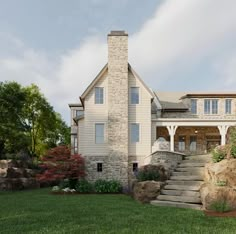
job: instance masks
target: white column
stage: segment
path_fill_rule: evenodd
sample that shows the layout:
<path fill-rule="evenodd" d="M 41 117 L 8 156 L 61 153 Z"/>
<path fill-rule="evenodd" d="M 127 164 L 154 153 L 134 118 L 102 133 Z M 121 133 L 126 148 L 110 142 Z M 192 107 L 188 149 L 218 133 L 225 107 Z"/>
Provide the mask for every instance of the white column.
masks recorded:
<path fill-rule="evenodd" d="M 168 126 L 167 127 L 170 137 L 170 151 L 174 151 L 174 137 L 176 130 L 178 126 L 172 125 Z"/>
<path fill-rule="evenodd" d="M 221 145 L 225 145 L 226 143 L 226 137 L 227 131 L 229 127 L 230 126 L 224 125 L 221 125 L 217 126 L 219 130 L 221 137 Z"/>

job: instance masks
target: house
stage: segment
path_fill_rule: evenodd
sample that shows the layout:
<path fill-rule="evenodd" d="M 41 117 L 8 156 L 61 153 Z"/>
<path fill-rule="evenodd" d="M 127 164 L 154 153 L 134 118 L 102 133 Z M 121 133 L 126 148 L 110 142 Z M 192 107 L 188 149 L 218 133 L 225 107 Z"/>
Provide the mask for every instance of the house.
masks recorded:
<path fill-rule="evenodd" d="M 77 104 L 69 104 L 71 112 L 71 136 L 72 154 L 79 153 L 84 156 L 89 180 L 93 181 L 100 178 L 106 179 L 110 179 L 114 178 L 120 180 L 124 185 L 128 185 L 128 179 L 132 171 L 145 164 L 145 158 L 157 150 L 164 150 L 159 148 L 157 142 L 165 142 L 165 150 L 174 152 L 175 151 L 190 154 L 204 154 L 214 146 L 227 143 L 228 129 L 232 126 L 236 124 L 236 93 L 182 93 L 151 91 L 146 85 L 128 62 L 128 34 L 123 31 L 111 31 L 108 35 L 108 62 L 102 69 L 80 97 L 80 102 Z"/>

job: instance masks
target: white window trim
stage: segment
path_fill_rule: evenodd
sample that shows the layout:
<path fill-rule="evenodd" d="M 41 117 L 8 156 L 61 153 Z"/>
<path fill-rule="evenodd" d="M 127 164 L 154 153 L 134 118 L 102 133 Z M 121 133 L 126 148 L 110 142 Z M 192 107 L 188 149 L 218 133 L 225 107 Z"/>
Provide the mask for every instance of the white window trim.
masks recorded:
<path fill-rule="evenodd" d="M 198 115 L 198 99 L 192 98 L 190 100 L 190 111 L 192 115 Z M 192 100 L 195 100 L 196 102 L 196 113 L 192 113 Z"/>
<path fill-rule="evenodd" d="M 96 122 L 94 125 L 94 144 L 97 145 L 104 145 L 106 142 L 107 138 L 106 135 L 107 137 L 106 132 L 107 132 L 106 129 L 106 123 L 104 122 Z M 104 126 L 104 142 L 102 143 L 96 143 L 96 124 L 103 124 Z"/>
<path fill-rule="evenodd" d="M 136 106 L 142 104 L 141 101 L 142 100 L 141 96 L 142 98 L 141 93 L 141 87 L 139 86 L 130 86 L 129 89 L 129 104 L 133 106 Z M 139 103 L 137 104 L 132 104 L 131 99 L 132 101 L 131 96 L 132 96 L 131 93 L 131 88 L 138 88 L 139 90 Z"/>
<path fill-rule="evenodd" d="M 213 116 L 217 116 L 221 114 L 219 114 L 220 108 L 219 109 L 220 104 L 220 100 L 216 98 L 212 99 L 208 98 L 204 99 L 203 100 L 203 109 L 204 107 L 203 111 L 204 115 L 208 115 L 209 117 L 209 115 Z M 210 102 L 210 109 L 209 113 L 205 113 L 205 100 L 209 100 Z M 213 100 L 216 100 L 217 102 L 217 113 L 212 113 L 213 109 L 212 106 L 213 108 Z"/>
<path fill-rule="evenodd" d="M 105 99 L 105 94 L 106 92 L 105 87 L 101 86 L 95 86 L 94 89 L 94 104 L 97 105 L 104 105 L 105 103 L 106 97 Z M 103 103 L 96 103 L 96 90 L 95 92 L 96 88 L 103 88 Z"/>
<path fill-rule="evenodd" d="M 225 115 L 232 115 L 233 111 L 233 99 L 227 98 L 226 98 L 224 102 L 224 107 L 225 105 L 224 111 L 225 109 Z M 231 100 L 231 113 L 227 113 L 226 110 L 226 100 Z"/>
<path fill-rule="evenodd" d="M 141 132 L 142 134 L 141 129 L 141 124 L 137 122 L 131 122 L 130 125 L 129 130 L 130 128 L 129 140 L 130 138 L 130 142 L 133 146 L 134 145 L 142 143 L 141 138 L 142 140 L 141 136 L 142 136 Z M 139 124 L 139 141 L 137 142 L 132 142 L 132 124 Z"/>

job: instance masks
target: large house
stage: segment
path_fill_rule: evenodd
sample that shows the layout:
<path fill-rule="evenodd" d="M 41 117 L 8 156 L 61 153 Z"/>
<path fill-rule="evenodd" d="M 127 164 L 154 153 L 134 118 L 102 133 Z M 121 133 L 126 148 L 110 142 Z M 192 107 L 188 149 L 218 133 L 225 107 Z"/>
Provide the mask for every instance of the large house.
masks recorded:
<path fill-rule="evenodd" d="M 165 150 L 197 155 L 206 153 L 215 145 L 224 145 L 227 141 L 229 127 L 236 124 L 236 93 L 186 93 L 164 92 L 153 91 L 149 88 L 146 85 L 128 62 L 128 34 L 123 31 L 111 31 L 108 35 L 108 62 L 102 69 L 80 97 L 80 102 L 77 104 L 69 104 L 71 111 L 71 136 L 72 154 L 79 153 L 84 156 L 88 175 L 88 179 L 92 181 L 99 178 L 108 179 L 114 178 L 120 180 L 124 185 L 128 185 L 129 175 L 140 166 L 145 164 L 145 158 L 157 150 L 163 150 L 158 147 L 158 142 L 164 142 Z"/>

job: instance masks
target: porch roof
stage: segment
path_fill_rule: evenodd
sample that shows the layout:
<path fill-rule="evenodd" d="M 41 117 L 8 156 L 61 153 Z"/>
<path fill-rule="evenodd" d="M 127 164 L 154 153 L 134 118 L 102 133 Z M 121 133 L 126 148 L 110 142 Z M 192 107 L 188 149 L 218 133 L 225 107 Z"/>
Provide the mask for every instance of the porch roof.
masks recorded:
<path fill-rule="evenodd" d="M 236 118 L 232 119 L 209 119 L 185 118 L 186 119 L 180 118 L 160 118 L 156 119 L 152 119 L 152 122 L 156 123 L 156 126 L 223 126 L 221 125 L 228 126 L 235 126 L 236 124 Z"/>

